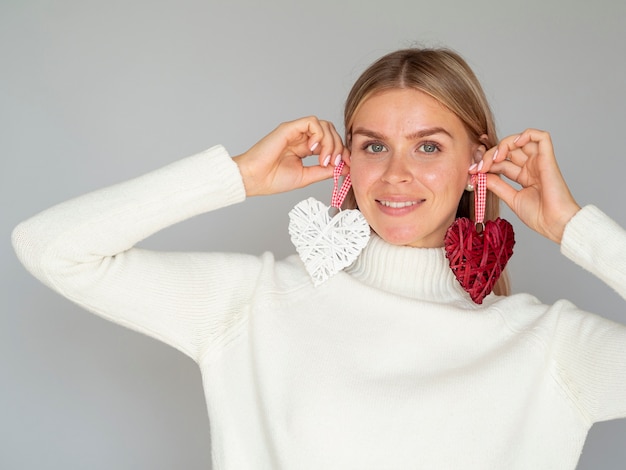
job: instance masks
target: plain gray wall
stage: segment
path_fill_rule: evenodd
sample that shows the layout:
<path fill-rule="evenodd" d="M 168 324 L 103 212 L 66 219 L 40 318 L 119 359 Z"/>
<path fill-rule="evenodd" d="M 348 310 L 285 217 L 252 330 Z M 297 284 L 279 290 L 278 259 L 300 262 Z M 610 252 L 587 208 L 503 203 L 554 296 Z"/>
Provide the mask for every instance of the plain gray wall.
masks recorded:
<path fill-rule="evenodd" d="M 0 331 L 0 469 L 191 469 L 210 468 L 209 427 L 199 373 L 194 363 L 175 350 L 86 313 L 39 284 L 18 263 L 8 242 L 11 229 L 21 220 L 59 201 L 139 174 L 221 142 L 234 154 L 240 153 L 282 121 L 314 113 L 341 126 L 342 105 L 350 85 L 367 64 L 388 51 L 416 44 L 452 46 L 466 57 L 483 82 L 495 112 L 501 137 L 533 126 L 551 131 L 563 173 L 580 204 L 593 203 L 626 226 L 623 189 L 626 173 L 624 149 L 626 96 L 626 4 L 623 0 L 437 1 L 407 1 L 319 0 L 314 2 L 171 0 L 1 0 L 0 5 L 0 126 L 2 226 L 1 263 L 2 305 Z M 293 252 L 287 233 L 287 211 L 308 194 L 328 201 L 330 186 L 324 183 L 292 194 L 257 199 L 180 224 L 143 242 L 148 247 L 182 250 L 231 250 L 255 253 L 271 250 L 282 256 Z M 504 214 L 516 227 L 518 242 L 510 267 L 515 291 L 530 291 L 548 303 L 565 296 L 582 307 L 624 322 L 624 302 L 614 292 L 561 256 L 557 246 L 531 233 L 508 212 Z M 623 469 L 626 464 L 626 420 L 593 426 L 579 469 Z"/>

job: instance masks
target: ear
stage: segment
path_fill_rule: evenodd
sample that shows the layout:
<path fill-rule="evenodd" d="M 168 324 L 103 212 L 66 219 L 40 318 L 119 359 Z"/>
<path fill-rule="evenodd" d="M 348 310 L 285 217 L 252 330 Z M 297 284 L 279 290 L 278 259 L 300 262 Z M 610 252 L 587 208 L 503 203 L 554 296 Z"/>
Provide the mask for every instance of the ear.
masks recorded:
<path fill-rule="evenodd" d="M 481 161 L 483 157 L 487 150 L 486 146 L 481 144 L 477 145 L 474 151 L 473 159 L 474 163 L 477 163 Z"/>
<path fill-rule="evenodd" d="M 482 144 L 487 148 L 489 147 L 489 137 L 487 134 L 483 134 L 479 137 L 478 141 Z"/>
<path fill-rule="evenodd" d="M 349 169 L 351 165 L 351 153 L 349 150 L 342 155 L 342 158 L 345 164 Z"/>
<path fill-rule="evenodd" d="M 346 142 L 343 149 L 348 151 L 344 151 L 343 155 L 343 159 L 347 167 L 350 167 L 351 165 L 351 134 L 348 134 L 346 138 Z"/>
<path fill-rule="evenodd" d="M 487 151 L 489 139 L 487 134 L 483 134 L 479 137 L 477 146 L 474 152 L 474 163 L 478 163 L 483 157 L 485 152 Z"/>

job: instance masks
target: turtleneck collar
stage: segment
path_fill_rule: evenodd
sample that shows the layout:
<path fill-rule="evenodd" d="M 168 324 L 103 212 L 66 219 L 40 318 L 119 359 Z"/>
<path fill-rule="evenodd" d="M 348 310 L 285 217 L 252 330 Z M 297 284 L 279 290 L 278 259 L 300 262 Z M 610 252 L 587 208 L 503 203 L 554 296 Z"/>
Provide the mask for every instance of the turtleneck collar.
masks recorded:
<path fill-rule="evenodd" d="M 344 270 L 354 278 L 373 287 L 395 294 L 417 299 L 441 303 L 459 303 L 466 307 L 475 308 L 467 293 L 463 290 L 449 267 L 444 248 L 418 248 L 403 246 L 397 246 L 388 243 L 372 232 L 371 239 L 356 261 L 350 266 Z"/>

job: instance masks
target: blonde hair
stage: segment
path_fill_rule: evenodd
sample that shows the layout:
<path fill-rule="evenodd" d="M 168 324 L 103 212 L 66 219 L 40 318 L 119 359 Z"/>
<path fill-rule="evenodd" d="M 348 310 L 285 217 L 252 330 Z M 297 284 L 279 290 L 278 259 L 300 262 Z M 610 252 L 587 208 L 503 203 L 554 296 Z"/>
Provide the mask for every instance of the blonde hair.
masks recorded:
<path fill-rule="evenodd" d="M 395 51 L 383 56 L 368 67 L 355 82 L 346 100 L 344 114 L 345 138 L 346 145 L 350 148 L 353 119 L 362 104 L 373 94 L 386 90 L 402 88 L 412 88 L 428 94 L 444 105 L 461 120 L 473 140 L 490 148 L 498 143 L 494 119 L 484 92 L 475 74 L 463 58 L 455 52 L 446 48 L 431 49 L 410 48 Z M 457 217 L 466 217 L 473 218 L 473 194 L 464 191 L 457 210 Z M 488 190 L 485 220 L 495 220 L 499 215 L 499 198 Z M 494 292 L 499 295 L 508 295 L 510 291 L 508 276 L 505 271 L 494 287 Z M 350 191 L 344 203 L 344 208 L 357 208 L 354 192 Z"/>

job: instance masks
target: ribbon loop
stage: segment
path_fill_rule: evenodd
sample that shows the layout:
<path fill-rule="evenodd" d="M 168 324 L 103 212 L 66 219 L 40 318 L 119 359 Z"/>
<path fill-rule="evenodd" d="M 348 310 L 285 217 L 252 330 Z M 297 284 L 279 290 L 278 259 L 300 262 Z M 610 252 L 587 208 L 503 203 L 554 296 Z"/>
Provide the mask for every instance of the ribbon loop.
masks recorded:
<path fill-rule="evenodd" d="M 335 208 L 340 209 L 343 202 L 351 186 L 351 178 L 349 173 L 345 177 L 341 187 L 339 187 L 339 181 L 345 164 L 343 160 L 334 168 L 333 174 L 334 186 L 331 201 L 331 206 Z"/>
<path fill-rule="evenodd" d="M 471 176 L 472 183 L 475 187 L 474 198 L 475 205 L 474 203 L 475 221 L 476 225 L 484 225 L 485 214 L 486 206 L 486 181 L 487 177 L 485 173 L 479 173 Z"/>

